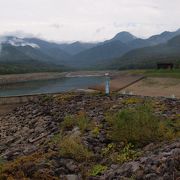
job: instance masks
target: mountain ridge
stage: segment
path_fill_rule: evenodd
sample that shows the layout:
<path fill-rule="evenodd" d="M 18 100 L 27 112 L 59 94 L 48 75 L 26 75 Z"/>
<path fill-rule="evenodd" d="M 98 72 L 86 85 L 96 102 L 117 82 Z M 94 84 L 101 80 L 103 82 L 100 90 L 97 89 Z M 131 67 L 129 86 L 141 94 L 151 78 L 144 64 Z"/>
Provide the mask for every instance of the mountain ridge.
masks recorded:
<path fill-rule="evenodd" d="M 124 31 L 117 34 L 111 39 L 107 40 L 103 42 L 95 43 L 86 43 L 78 41 L 71 43 L 56 43 L 36 38 L 20 38 L 12 36 L 8 36 L 0 39 L 1 46 L 8 44 L 16 48 L 17 56 L 21 51 L 22 56 L 19 55 L 19 64 L 23 62 L 20 58 L 24 57 L 24 62 L 30 63 L 27 59 L 35 61 L 38 63 L 43 63 L 50 66 L 60 66 L 67 67 L 67 69 L 72 69 L 76 70 L 83 69 L 101 69 L 105 67 L 105 65 L 110 65 L 112 60 L 114 64 L 114 59 L 120 59 L 126 57 L 128 53 L 133 55 L 134 49 L 137 54 L 137 52 L 142 53 L 141 49 L 144 48 L 146 52 L 150 49 L 150 50 L 156 46 L 158 47 L 160 52 L 166 54 L 163 49 L 161 44 L 166 44 L 169 40 L 169 49 L 172 42 L 176 41 L 176 46 L 178 46 L 179 41 L 175 39 L 171 41 L 170 40 L 179 35 L 180 35 L 180 29 L 173 32 L 165 31 L 157 35 L 152 36 L 146 39 L 142 39 L 135 36 L 128 32 Z M 8 63 L 11 58 L 11 64 L 13 60 L 17 62 L 16 55 L 13 54 L 14 49 L 12 47 L 11 50 L 9 48 L 9 57 L 4 60 L 3 59 L 3 63 Z M 135 63 L 138 62 L 138 59 L 133 58 Z M 2 64 L 2 56 L 0 54 L 0 61 Z M 171 48 L 172 52 L 177 54 L 174 50 Z M 4 50 L 2 46 L 1 53 Z M 131 67 L 135 64 L 133 62 Z M 168 48 L 167 44 L 166 49 Z M 146 53 L 144 54 L 150 54 Z M 150 55 L 147 56 L 150 57 Z"/>

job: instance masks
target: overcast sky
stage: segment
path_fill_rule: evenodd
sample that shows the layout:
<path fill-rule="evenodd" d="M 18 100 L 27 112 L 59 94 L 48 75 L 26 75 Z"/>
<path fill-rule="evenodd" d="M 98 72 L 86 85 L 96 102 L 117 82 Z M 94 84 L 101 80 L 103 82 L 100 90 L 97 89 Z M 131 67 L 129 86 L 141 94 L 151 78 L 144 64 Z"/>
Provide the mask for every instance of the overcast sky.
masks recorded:
<path fill-rule="evenodd" d="M 73 41 L 77 40 L 86 41 L 98 41 L 112 38 L 117 33 L 121 31 L 128 31 L 139 37 L 147 37 L 153 34 L 159 33 L 165 30 L 172 31 L 180 28 L 180 0 L 0 0 L 0 34 L 21 34 L 28 33 L 28 36 L 32 34 L 49 40 L 62 41 Z"/>

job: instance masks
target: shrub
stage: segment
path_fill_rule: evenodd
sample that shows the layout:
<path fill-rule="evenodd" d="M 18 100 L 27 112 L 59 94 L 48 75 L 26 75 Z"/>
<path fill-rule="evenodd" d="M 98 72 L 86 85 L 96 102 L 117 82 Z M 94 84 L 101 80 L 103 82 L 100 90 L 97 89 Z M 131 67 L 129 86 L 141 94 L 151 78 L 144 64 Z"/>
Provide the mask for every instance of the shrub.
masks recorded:
<path fill-rule="evenodd" d="M 55 101 L 58 102 L 63 103 L 67 102 L 72 99 L 72 98 L 76 96 L 74 93 L 64 93 L 62 94 L 56 95 L 55 97 Z"/>
<path fill-rule="evenodd" d="M 98 164 L 94 166 L 93 167 L 90 172 L 90 176 L 96 176 L 101 174 L 107 170 L 107 166 L 103 166 L 103 165 Z"/>
<path fill-rule="evenodd" d="M 128 161 L 136 159 L 140 154 L 140 153 L 134 150 L 133 149 L 134 146 L 130 143 L 126 145 L 120 152 L 116 157 L 115 161 L 120 162 L 118 163 L 123 163 Z"/>
<path fill-rule="evenodd" d="M 60 139 L 59 146 L 60 151 L 59 149 L 60 156 L 68 158 L 70 158 L 74 159 L 78 161 L 86 161 L 90 159 L 93 155 L 93 153 L 91 152 L 83 145 L 80 137 L 67 135 L 68 136 L 64 136 Z"/>
<path fill-rule="evenodd" d="M 125 99 L 121 102 L 126 105 L 133 104 L 142 103 L 142 99 L 135 97 L 132 97 Z"/>
<path fill-rule="evenodd" d="M 89 120 L 85 113 L 83 112 L 79 112 L 79 114 L 75 116 L 71 115 L 69 115 L 65 116 L 64 121 L 62 122 L 60 126 L 61 126 L 62 130 L 71 130 L 74 126 L 78 126 L 82 133 L 83 132 L 89 127 Z"/>
<path fill-rule="evenodd" d="M 7 162 L 3 164 L 0 175 L 0 179 L 4 180 L 7 179 L 23 179 L 25 180 L 30 178 L 28 178 L 29 176 L 33 177 L 33 173 L 32 175 L 33 169 L 36 165 L 37 164 L 43 160 L 44 160 L 44 154 L 42 153 L 34 153 L 34 154 L 27 156 L 23 156 L 18 158 L 11 162 Z"/>
<path fill-rule="evenodd" d="M 91 132 L 93 136 L 93 137 L 97 137 L 100 133 L 100 128 L 97 126 L 93 128 Z"/>
<path fill-rule="evenodd" d="M 69 115 L 65 116 L 63 123 L 62 121 L 60 125 L 60 126 L 62 129 L 63 130 L 67 130 L 65 129 L 70 130 L 71 130 L 75 124 L 75 121 L 73 116 Z"/>
<path fill-rule="evenodd" d="M 80 112 L 75 118 L 77 122 L 77 126 L 80 128 L 81 132 L 83 132 L 88 128 L 89 124 L 89 120 L 85 113 L 84 112 Z"/>
<path fill-rule="evenodd" d="M 133 109 L 126 109 L 114 114 L 107 117 L 107 120 L 111 128 L 110 129 L 109 135 L 112 140 L 117 141 L 122 141 L 126 143 L 130 142 L 133 144 L 146 144 L 153 141 L 159 140 L 163 138 L 168 138 L 165 136 L 169 133 L 169 129 L 166 125 L 166 128 L 163 129 L 163 132 L 159 130 L 160 126 L 160 121 L 153 113 L 151 108 L 147 105 L 142 105 Z"/>
<path fill-rule="evenodd" d="M 159 125 L 159 129 L 158 130 L 160 139 L 173 139 L 177 137 L 180 137 L 180 121 L 173 121 L 167 120 L 165 121 L 160 121 Z"/>
<path fill-rule="evenodd" d="M 115 148 L 115 144 L 111 143 L 112 144 L 108 144 L 108 146 L 102 149 L 102 155 L 105 156 L 106 156 L 113 152 Z"/>
<path fill-rule="evenodd" d="M 53 100 L 53 96 L 51 95 L 43 95 L 41 98 L 41 99 L 43 103 L 48 102 Z"/>

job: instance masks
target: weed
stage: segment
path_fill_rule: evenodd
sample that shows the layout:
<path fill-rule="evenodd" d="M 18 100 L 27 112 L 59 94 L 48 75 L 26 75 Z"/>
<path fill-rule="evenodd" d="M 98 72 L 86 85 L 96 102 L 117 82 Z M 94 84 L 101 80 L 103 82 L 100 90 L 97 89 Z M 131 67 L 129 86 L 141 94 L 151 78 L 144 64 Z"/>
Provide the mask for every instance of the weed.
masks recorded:
<path fill-rule="evenodd" d="M 67 115 L 66 117 L 65 115 L 64 121 L 60 124 L 60 128 L 61 127 L 63 131 L 66 130 L 70 130 L 74 127 L 75 123 L 74 117 L 71 115 Z"/>
<path fill-rule="evenodd" d="M 48 102 L 52 100 L 53 100 L 53 96 L 51 95 L 43 95 L 42 98 L 41 98 L 43 103 Z"/>
<path fill-rule="evenodd" d="M 142 103 L 142 99 L 136 97 L 133 97 L 125 99 L 121 102 L 126 105 L 133 104 Z"/>
<path fill-rule="evenodd" d="M 118 163 L 123 163 L 128 161 L 133 160 L 140 156 L 140 153 L 132 149 L 135 147 L 130 143 L 126 145 L 122 150 L 116 157 L 115 161 L 120 162 Z"/>
<path fill-rule="evenodd" d="M 73 115 L 69 115 L 65 116 L 64 121 L 60 124 L 61 128 L 63 131 L 66 130 L 73 130 L 71 129 L 75 126 L 78 126 L 82 133 L 87 129 L 88 129 L 89 125 L 89 121 L 90 123 L 89 119 L 84 112 L 79 112 L 79 114 L 74 116 Z"/>
<path fill-rule="evenodd" d="M 102 155 L 105 156 L 106 156 L 113 152 L 115 147 L 115 144 L 111 143 L 110 145 L 109 143 L 107 147 L 102 149 Z"/>
<path fill-rule="evenodd" d="M 56 95 L 55 98 L 56 101 L 62 103 L 66 102 L 70 100 L 74 97 L 75 97 L 75 94 L 73 93 L 66 93 L 64 94 Z"/>
<path fill-rule="evenodd" d="M 97 125 L 96 128 L 95 126 L 91 132 L 93 136 L 93 137 L 97 137 L 100 133 L 100 129 Z"/>
<path fill-rule="evenodd" d="M 4 160 L 1 156 L 0 159 L 0 175 L 2 173 L 3 165 L 5 161 Z"/>
<path fill-rule="evenodd" d="M 80 129 L 82 133 L 87 129 L 88 129 L 89 124 L 89 120 L 85 113 L 83 112 L 79 112 L 79 113 L 75 118 L 77 122 L 77 125 Z"/>
<path fill-rule="evenodd" d="M 100 175 L 107 170 L 107 166 L 103 166 L 103 165 L 98 164 L 94 166 L 93 166 L 90 172 L 90 176 L 95 176 Z"/>
<path fill-rule="evenodd" d="M 68 135 L 69 136 L 63 136 L 60 141 L 58 145 L 59 146 L 59 150 L 60 156 L 74 159 L 81 162 L 82 161 L 88 161 L 93 155 L 93 153 L 88 150 L 82 143 L 81 138 L 76 136 L 72 136 Z"/>
<path fill-rule="evenodd" d="M 110 132 L 109 130 L 109 135 L 112 140 L 117 141 L 128 143 L 128 142 L 139 145 L 143 145 L 156 141 L 169 138 L 172 138 L 171 131 L 169 127 L 168 127 L 165 123 L 163 127 L 159 119 L 153 114 L 152 109 L 150 106 L 146 105 L 142 105 L 133 109 L 126 109 L 112 115 L 107 116 L 107 120 L 111 128 Z"/>

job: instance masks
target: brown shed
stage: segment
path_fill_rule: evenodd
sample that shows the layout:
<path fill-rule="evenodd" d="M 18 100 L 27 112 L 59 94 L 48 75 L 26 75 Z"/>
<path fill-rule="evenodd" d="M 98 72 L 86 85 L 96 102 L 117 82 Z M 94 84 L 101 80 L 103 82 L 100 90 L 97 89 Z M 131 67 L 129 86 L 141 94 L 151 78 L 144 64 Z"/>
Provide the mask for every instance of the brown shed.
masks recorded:
<path fill-rule="evenodd" d="M 174 68 L 174 64 L 172 63 L 158 63 L 157 65 L 157 69 L 173 69 Z"/>

